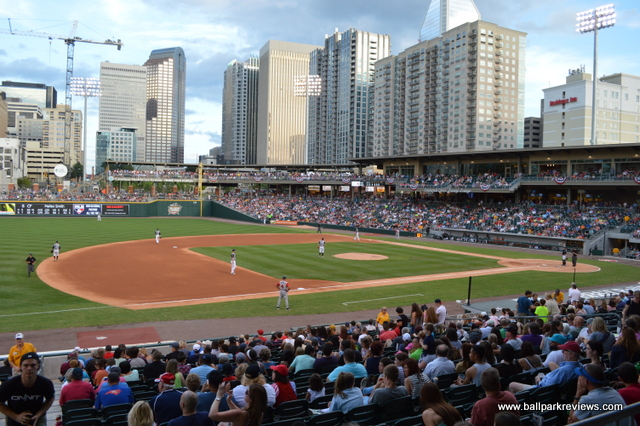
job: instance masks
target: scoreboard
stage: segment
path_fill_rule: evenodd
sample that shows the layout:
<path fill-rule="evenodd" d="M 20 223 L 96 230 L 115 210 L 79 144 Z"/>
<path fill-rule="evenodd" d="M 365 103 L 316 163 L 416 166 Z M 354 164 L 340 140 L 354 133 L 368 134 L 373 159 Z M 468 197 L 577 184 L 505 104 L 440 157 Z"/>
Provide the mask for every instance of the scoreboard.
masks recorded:
<path fill-rule="evenodd" d="M 15 203 L 15 215 L 73 215 L 73 204 L 43 203 Z"/>
<path fill-rule="evenodd" d="M 26 203 L 20 202 L 18 203 L 0 203 L 0 215 L 27 215 L 76 216 L 96 216 L 100 214 L 104 216 L 129 216 L 129 204 L 100 204 L 94 203 L 90 204 L 82 203 L 52 203 L 40 202 Z"/>

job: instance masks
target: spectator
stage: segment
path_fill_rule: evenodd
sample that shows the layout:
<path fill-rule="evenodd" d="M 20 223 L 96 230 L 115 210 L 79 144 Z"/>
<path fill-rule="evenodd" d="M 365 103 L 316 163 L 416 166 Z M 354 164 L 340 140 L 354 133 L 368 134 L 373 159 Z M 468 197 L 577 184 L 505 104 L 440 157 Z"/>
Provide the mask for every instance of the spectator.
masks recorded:
<path fill-rule="evenodd" d="M 639 376 L 636 367 L 632 364 L 628 362 L 624 362 L 618 368 L 618 378 L 626 386 L 622 389 L 619 389 L 618 392 L 622 397 L 627 405 L 630 405 L 640 401 L 640 385 L 638 382 Z M 640 424 L 640 413 L 635 415 L 636 424 Z"/>
<path fill-rule="evenodd" d="M 587 358 L 591 359 L 591 364 L 595 365 L 599 365 L 606 369 L 606 367 L 603 362 L 602 359 L 604 352 L 602 343 L 593 339 L 588 341 L 586 346 L 586 350 L 585 350 Z"/>
<path fill-rule="evenodd" d="M 443 331 L 445 327 L 446 316 L 447 314 L 446 308 L 442 303 L 441 299 L 437 298 L 434 302 L 436 307 L 436 311 L 437 319 L 436 327 L 439 331 Z"/>
<path fill-rule="evenodd" d="M 217 395 L 217 391 L 223 382 L 223 374 L 218 370 L 212 370 L 209 374 L 207 379 L 202 388 L 202 392 L 198 392 L 198 404 L 196 408 L 197 411 L 205 411 L 209 412 Z M 227 400 L 230 396 L 226 393 L 220 402 L 218 409 L 220 412 L 229 410 L 229 406 Z M 190 377 L 194 376 L 199 379 L 200 378 L 196 375 L 192 373 L 187 377 L 187 382 L 189 382 Z"/>
<path fill-rule="evenodd" d="M 559 385 L 575 379 L 577 376 L 575 369 L 580 366 L 579 360 L 581 351 L 579 346 L 576 342 L 570 341 L 565 344 L 558 347 L 562 350 L 564 361 L 561 363 L 559 368 L 545 375 L 543 379 L 539 381 L 536 385 L 530 385 L 514 382 L 510 383 L 509 387 L 509 391 L 514 393 L 534 387 L 540 387 L 549 386 L 557 384 Z"/>
<path fill-rule="evenodd" d="M 324 384 L 320 375 L 314 372 L 309 378 L 309 386 L 306 394 L 305 395 L 305 399 L 311 403 L 317 398 L 325 395 L 325 389 Z"/>
<path fill-rule="evenodd" d="M 264 376 L 260 372 L 260 370 L 257 364 L 247 365 L 244 375 L 241 380 L 241 384 L 237 386 L 233 389 L 233 394 L 235 405 L 239 408 L 245 408 L 245 402 L 244 395 L 252 384 L 257 384 L 262 386 L 265 388 L 267 397 L 267 405 L 271 407 L 276 403 L 276 395 L 275 390 L 272 386 L 268 384 Z M 236 369 L 236 375 L 238 375 L 238 371 Z M 224 382 L 225 386 L 228 382 Z M 234 407 L 230 405 L 232 410 Z M 222 389 L 223 385 L 219 388 Z"/>
<path fill-rule="evenodd" d="M 436 349 L 436 358 L 428 364 L 424 370 L 424 374 L 432 381 L 437 377 L 446 374 L 455 373 L 455 366 L 453 362 L 448 358 L 449 352 L 449 348 L 445 345 L 438 345 Z M 419 390 L 414 397 L 417 398 L 419 394 Z"/>
<path fill-rule="evenodd" d="M 419 365 L 422 370 L 427 366 L 429 362 L 433 361 L 436 357 L 436 348 L 434 334 L 434 325 L 431 323 L 426 323 L 424 327 L 425 336 L 422 343 L 423 350 L 419 360 Z"/>
<path fill-rule="evenodd" d="M 139 357 L 140 352 L 138 346 L 133 346 L 128 348 L 125 352 L 125 356 L 130 364 L 132 369 L 144 367 L 147 363 L 146 359 Z"/>
<path fill-rule="evenodd" d="M 126 362 L 121 362 L 119 365 L 121 372 L 126 382 L 137 381 L 139 381 L 139 374 L 137 370 L 133 370 L 131 367 L 130 363 L 125 361 Z"/>
<path fill-rule="evenodd" d="M 127 420 L 128 426 L 153 426 L 154 424 L 153 412 L 147 401 L 137 401 L 133 406 L 127 415 Z"/>
<path fill-rule="evenodd" d="M 555 365 L 559 365 L 564 360 L 562 351 L 558 347 L 566 342 L 566 339 L 560 334 L 555 334 L 549 339 L 550 345 L 550 351 L 547 356 L 543 364 L 544 367 L 550 367 L 553 362 Z"/>
<path fill-rule="evenodd" d="M 518 329 L 514 324 L 513 326 L 509 326 L 507 329 L 506 336 L 506 340 L 505 344 L 509 344 L 509 345 L 513 346 L 516 351 L 520 349 L 522 344 L 522 340 L 521 339 L 517 337 L 518 333 Z"/>
<path fill-rule="evenodd" d="M 299 355 L 295 357 L 293 361 L 289 367 L 293 373 L 303 370 L 313 370 L 315 361 L 316 361 L 314 347 L 310 344 L 305 347 L 303 355 Z"/>
<path fill-rule="evenodd" d="M 341 411 L 345 414 L 352 409 L 364 405 L 364 399 L 361 390 L 353 385 L 355 385 L 355 379 L 353 374 L 348 372 L 341 372 L 338 376 L 335 385 L 333 398 L 327 411 L 332 412 Z"/>
<path fill-rule="evenodd" d="M 546 323 L 548 320 L 549 311 L 547 307 L 545 306 L 546 304 L 546 299 L 540 299 L 538 303 L 539 303 L 539 306 L 535 307 L 535 311 L 534 312 L 536 316 L 541 317 L 542 321 Z"/>
<path fill-rule="evenodd" d="M 164 357 L 167 362 L 172 359 L 177 359 L 178 355 L 180 351 L 180 346 L 179 342 L 174 342 L 170 344 L 170 348 L 172 350 Z"/>
<path fill-rule="evenodd" d="M 470 358 L 473 363 L 473 365 L 466 371 L 464 379 L 458 378 L 456 382 L 459 385 L 466 385 L 470 383 L 474 383 L 477 387 L 481 385 L 480 381 L 482 372 L 491 366 L 485 362 L 485 347 L 478 345 L 474 345 L 471 349 L 470 354 Z"/>
<path fill-rule="evenodd" d="M 427 383 L 432 383 L 433 379 L 419 369 L 417 361 L 413 359 L 408 359 L 405 366 L 405 373 L 404 386 L 413 400 L 415 400 L 419 397 L 422 386 Z"/>
<path fill-rule="evenodd" d="M 191 369 L 190 372 L 196 374 L 200 377 L 202 383 L 204 383 L 207 379 L 208 374 L 215 369 L 214 365 L 217 364 L 217 356 L 214 360 L 214 356 L 205 353 L 200 356 L 199 366 Z"/>
<path fill-rule="evenodd" d="M 602 317 L 594 317 L 591 325 L 591 329 L 592 333 L 589 337 L 589 341 L 594 340 L 602 344 L 603 348 L 603 353 L 609 353 L 616 340 L 615 336 L 607 330 L 606 325 Z"/>
<path fill-rule="evenodd" d="M 628 326 L 622 329 L 619 339 L 612 347 L 610 358 L 610 368 L 615 368 L 624 362 L 629 362 L 634 364 L 640 360 L 640 346 L 635 331 L 630 327 Z"/>
<path fill-rule="evenodd" d="M 330 341 L 324 344 L 322 351 L 322 356 L 314 361 L 314 365 L 313 367 L 316 372 L 320 374 L 330 372 L 339 365 L 339 359 L 333 354 L 333 350 L 334 346 Z"/>
<path fill-rule="evenodd" d="M 379 373 L 378 368 L 378 364 L 382 358 L 383 348 L 383 344 L 377 341 L 372 343 L 370 351 L 367 358 L 365 356 L 365 368 L 369 375 L 376 375 Z"/>
<path fill-rule="evenodd" d="M 23 354 L 17 364 L 20 368 L 21 374 L 3 382 L 0 388 L 0 412 L 6 416 L 6 426 L 19 426 L 23 425 L 42 426 L 47 426 L 46 413 L 54 402 L 55 394 L 53 382 L 37 373 L 41 366 L 40 359 L 36 352 L 28 352 Z"/>
<path fill-rule="evenodd" d="M 462 356 L 462 360 L 456 364 L 456 373 L 460 374 L 464 374 L 474 363 L 471 359 L 470 352 L 474 345 L 468 343 L 464 343 L 461 350 Z"/>
<path fill-rule="evenodd" d="M 174 389 L 175 381 L 175 376 L 171 373 L 165 373 L 155 380 L 158 384 L 159 394 L 153 397 L 150 401 L 150 405 L 154 413 L 154 418 L 157 425 L 170 421 L 181 416 L 182 412 L 180 404 L 182 393 Z"/>
<path fill-rule="evenodd" d="M 64 406 L 69 401 L 74 400 L 89 399 L 93 401 L 95 400 L 95 393 L 92 385 L 89 383 L 83 380 L 84 376 L 82 368 L 77 367 L 72 369 L 71 375 L 72 381 L 61 389 L 60 400 L 59 399 L 60 406 Z"/>
<path fill-rule="evenodd" d="M 219 412 L 219 404 L 223 397 L 229 389 L 229 383 L 227 382 L 218 389 L 216 397 L 209 413 L 209 418 L 217 422 L 228 422 L 233 425 L 252 426 L 259 426 L 262 422 L 263 414 L 267 409 L 267 395 L 264 387 L 255 383 L 250 386 L 243 397 L 244 409 L 241 409 L 230 399 L 230 410 L 223 412 Z"/>
<path fill-rule="evenodd" d="M 181 394 L 180 403 L 180 407 L 182 411 L 182 416 L 172 419 L 167 426 L 214 426 L 214 422 L 208 417 L 209 413 L 204 411 L 196 411 L 198 402 L 198 396 L 193 392 L 188 390 Z"/>
<path fill-rule="evenodd" d="M 559 305 L 561 305 L 564 301 L 565 296 L 563 292 L 559 289 L 556 289 L 555 292 L 552 293 L 552 297 L 555 302 Z"/>
<path fill-rule="evenodd" d="M 166 371 L 166 366 L 164 362 L 162 362 L 162 353 L 155 349 L 152 353 L 152 357 L 153 361 L 145 365 L 143 372 L 144 377 L 146 380 L 159 378 L 158 377 Z"/>
<path fill-rule="evenodd" d="M 575 374 L 579 375 L 577 390 L 573 403 L 579 403 L 579 409 L 572 411 L 569 417 L 569 422 L 572 423 L 612 411 L 609 409 L 605 410 L 603 407 L 609 404 L 619 404 L 626 407 L 626 404 L 622 396 L 612 388 L 604 386 L 605 378 L 603 366 L 587 364 L 576 368 Z M 589 409 L 584 409 L 585 404 L 589 404 Z"/>
<path fill-rule="evenodd" d="M 522 343 L 521 350 L 521 356 L 518 362 L 521 367 L 523 371 L 532 371 L 542 367 L 542 361 L 540 357 L 535 353 L 532 343 L 528 341 Z"/>
<path fill-rule="evenodd" d="M 568 291 L 568 293 L 569 303 L 578 302 L 581 300 L 581 293 L 576 284 L 572 283 L 571 287 Z"/>
<path fill-rule="evenodd" d="M 422 421 L 425 426 L 453 426 L 458 422 L 463 420 L 458 410 L 446 402 L 439 388 L 434 383 L 429 383 L 422 386 L 420 397 L 420 404 L 423 411 L 422 416 Z"/>
<path fill-rule="evenodd" d="M 511 377 L 513 375 L 518 374 L 522 372 L 522 368 L 520 364 L 514 361 L 515 359 L 515 349 L 510 345 L 503 345 L 500 349 L 500 356 L 502 360 L 499 364 L 494 367 L 499 371 L 500 377 L 505 378 Z"/>
<path fill-rule="evenodd" d="M 10 364 L 13 369 L 13 376 L 18 375 L 21 369 L 20 363 L 21 363 L 22 356 L 28 353 L 37 353 L 36 349 L 33 344 L 24 341 L 24 333 L 16 333 L 15 338 L 16 344 L 11 347 L 8 355 L 8 359 Z"/>
<path fill-rule="evenodd" d="M 512 412 L 500 412 L 495 415 L 494 426 L 523 426 L 520 420 L 520 416 L 517 415 Z"/>
<path fill-rule="evenodd" d="M 383 373 L 383 386 L 374 390 L 368 403 L 376 404 L 383 406 L 388 402 L 403 396 L 407 396 L 407 389 L 403 386 L 396 386 L 398 379 L 398 368 L 393 364 L 385 366 Z"/>
<path fill-rule="evenodd" d="M 132 392 L 128 385 L 120 381 L 120 374 L 112 372 L 107 377 L 107 381 L 106 386 L 102 386 L 95 399 L 95 409 L 100 410 L 111 405 L 122 404 L 133 404 L 134 401 Z"/>
<path fill-rule="evenodd" d="M 475 426 L 493 426 L 495 415 L 500 412 L 499 405 L 508 404 L 518 405 L 518 401 L 512 393 L 501 391 L 500 382 L 500 376 L 498 371 L 494 368 L 488 368 L 481 374 L 481 384 L 486 396 L 475 403 L 472 410 L 471 417 L 471 423 Z M 519 411 L 515 410 L 513 413 L 519 416 Z"/>
<path fill-rule="evenodd" d="M 532 304 L 531 299 L 532 293 L 530 290 L 526 290 L 524 296 L 520 296 L 517 300 L 517 316 L 531 316 L 531 310 Z"/>
<path fill-rule="evenodd" d="M 273 382 L 272 386 L 275 391 L 276 401 L 273 408 L 276 408 L 285 402 L 292 401 L 297 399 L 295 383 L 289 381 L 288 376 L 289 372 L 287 366 L 282 365 L 271 366 L 272 374 L 272 378 Z"/>
<path fill-rule="evenodd" d="M 345 364 L 336 368 L 331 372 L 327 378 L 327 382 L 331 382 L 336 380 L 339 373 L 343 371 L 352 373 L 356 379 L 367 377 L 368 374 L 365 368 L 362 364 L 355 363 L 355 352 L 351 349 L 345 349 L 343 356 Z"/>

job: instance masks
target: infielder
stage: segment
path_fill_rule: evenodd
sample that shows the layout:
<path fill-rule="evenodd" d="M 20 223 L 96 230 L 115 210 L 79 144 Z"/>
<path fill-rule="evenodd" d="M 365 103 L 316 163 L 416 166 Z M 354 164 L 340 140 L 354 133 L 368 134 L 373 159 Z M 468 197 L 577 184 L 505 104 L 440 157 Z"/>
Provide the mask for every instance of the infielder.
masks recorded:
<path fill-rule="evenodd" d="M 326 243 L 323 237 L 318 243 L 319 256 L 320 256 L 324 257 L 325 249 L 325 245 Z"/>
<path fill-rule="evenodd" d="M 286 280 L 286 276 L 283 276 L 276 286 L 279 290 L 280 291 L 278 300 L 276 308 L 279 310 L 280 308 L 281 300 L 284 299 L 285 301 L 286 309 L 289 310 L 288 295 L 289 290 L 290 292 L 290 287 L 287 281 Z"/>
<path fill-rule="evenodd" d="M 400 231 L 401 230 L 397 229 L 396 228 L 395 235 L 396 240 L 399 240 L 400 238 Z"/>
<path fill-rule="evenodd" d="M 354 241 L 360 241 L 359 230 L 360 229 L 356 228 L 355 229 Z"/>
<path fill-rule="evenodd" d="M 231 273 L 231 274 L 235 275 L 236 265 L 236 256 L 235 249 L 232 249 L 232 251 L 230 255 Z"/>
<path fill-rule="evenodd" d="M 26 262 L 28 266 L 28 277 L 30 277 L 31 272 L 34 272 L 35 270 L 35 266 L 34 266 L 36 262 L 36 258 L 30 253 L 28 257 L 26 258 Z"/>
<path fill-rule="evenodd" d="M 158 228 L 157 228 L 155 232 L 155 237 L 156 243 L 159 243 L 161 238 L 161 233 Z"/>
<path fill-rule="evenodd" d="M 53 245 L 52 248 L 51 252 L 53 256 L 54 261 L 58 261 L 60 249 L 60 245 L 57 240 Z"/>

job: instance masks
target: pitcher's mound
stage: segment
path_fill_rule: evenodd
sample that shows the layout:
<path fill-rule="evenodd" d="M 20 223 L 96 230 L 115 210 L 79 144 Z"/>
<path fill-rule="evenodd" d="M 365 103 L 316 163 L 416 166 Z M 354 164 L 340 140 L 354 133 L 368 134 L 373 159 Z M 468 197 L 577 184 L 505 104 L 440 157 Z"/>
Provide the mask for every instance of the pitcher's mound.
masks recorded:
<path fill-rule="evenodd" d="M 343 259 L 354 260 L 381 260 L 388 259 L 388 257 L 383 255 L 372 254 L 364 253 L 343 253 L 332 256 L 334 257 Z"/>

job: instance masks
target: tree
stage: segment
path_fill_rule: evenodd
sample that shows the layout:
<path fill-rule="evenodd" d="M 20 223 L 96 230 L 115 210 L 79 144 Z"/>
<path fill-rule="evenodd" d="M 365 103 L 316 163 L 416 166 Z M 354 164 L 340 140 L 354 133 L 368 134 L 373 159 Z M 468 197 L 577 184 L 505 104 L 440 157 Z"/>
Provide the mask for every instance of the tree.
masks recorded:
<path fill-rule="evenodd" d="M 25 176 L 17 179 L 17 184 L 19 188 L 24 189 L 32 188 L 32 182 L 30 178 Z"/>
<path fill-rule="evenodd" d="M 84 169 L 83 165 L 78 162 L 76 162 L 72 167 L 70 171 L 70 177 L 73 179 L 77 179 L 84 180 L 84 174 L 83 176 Z"/>

